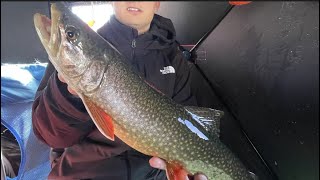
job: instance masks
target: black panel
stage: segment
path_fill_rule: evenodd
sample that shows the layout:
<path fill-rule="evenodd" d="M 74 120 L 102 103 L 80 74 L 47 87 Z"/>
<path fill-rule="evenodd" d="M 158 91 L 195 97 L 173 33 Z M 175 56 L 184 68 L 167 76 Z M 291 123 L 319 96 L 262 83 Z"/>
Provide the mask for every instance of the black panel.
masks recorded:
<path fill-rule="evenodd" d="M 198 64 L 214 85 L 216 94 L 222 98 L 227 107 L 231 109 L 232 115 L 239 121 L 258 150 L 281 180 L 305 179 L 312 180 L 319 179 L 319 64 L 319 2 L 301 2 L 253 2 L 247 5 L 235 7 L 204 42 L 200 48 L 206 49 L 207 61 L 199 61 Z M 223 135 L 234 151 L 239 152 L 241 157 L 244 148 L 239 141 L 243 140 L 228 138 L 234 136 L 235 132 L 229 128 L 233 126 L 224 126 Z M 245 163 L 250 165 L 251 156 L 247 156 Z"/>
<path fill-rule="evenodd" d="M 178 41 L 182 44 L 195 44 L 212 26 L 218 22 L 220 18 L 224 15 L 228 7 L 230 6 L 227 1 L 214 2 L 206 1 L 195 1 L 191 2 L 185 1 L 186 2 L 180 1 L 174 2 L 161 2 L 160 8 L 158 14 L 171 19 L 176 29 L 177 37 Z"/>
<path fill-rule="evenodd" d="M 8 2 L 1 2 L 1 63 L 32 63 L 36 60 L 43 62 L 48 61 L 47 55 L 36 33 L 34 26 L 33 19 L 33 15 L 37 12 L 48 16 L 48 1 L 36 2 L 26 2 L 16 1 L 12 2 L 6 1 Z"/>
<path fill-rule="evenodd" d="M 223 143 L 228 146 L 230 150 L 234 152 L 240 159 L 248 169 L 259 177 L 259 180 L 277 180 L 277 176 L 272 170 L 259 156 L 259 155 L 254 148 L 250 143 L 251 143 L 246 136 L 241 127 L 241 125 L 237 119 L 234 115 L 230 113 L 231 111 L 226 104 L 221 96 L 222 92 L 217 91 L 213 91 L 209 83 L 205 80 L 203 76 L 199 70 L 195 65 L 190 63 L 192 84 L 191 82 L 192 91 L 196 97 L 199 106 L 204 107 L 208 107 L 216 109 L 223 110 L 225 114 L 221 121 L 220 138 Z M 220 86 L 217 84 L 211 86 L 215 87 Z M 202 66 L 205 62 L 201 62 Z"/>

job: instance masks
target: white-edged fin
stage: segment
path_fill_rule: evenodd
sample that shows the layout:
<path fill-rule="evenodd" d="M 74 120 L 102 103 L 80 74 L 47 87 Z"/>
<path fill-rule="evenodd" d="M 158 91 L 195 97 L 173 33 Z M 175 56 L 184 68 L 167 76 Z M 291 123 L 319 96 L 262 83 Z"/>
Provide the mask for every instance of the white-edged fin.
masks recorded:
<path fill-rule="evenodd" d="M 221 118 L 224 114 L 224 112 L 222 111 L 209 108 L 200 107 L 190 106 L 184 106 L 185 110 L 190 114 L 193 120 L 194 120 L 207 131 L 207 134 L 209 134 L 210 138 L 212 134 L 217 137 L 221 136 L 220 135 L 220 120 Z"/>
<path fill-rule="evenodd" d="M 252 180 L 259 180 L 259 177 L 255 174 L 253 172 L 249 171 L 249 174 L 252 178 Z"/>
<path fill-rule="evenodd" d="M 96 126 L 103 135 L 109 139 L 113 141 L 114 141 L 114 130 L 113 121 L 111 117 L 101 108 L 98 106 L 88 98 L 86 96 L 82 95 L 80 95 L 80 97 L 82 100 L 89 114 Z"/>

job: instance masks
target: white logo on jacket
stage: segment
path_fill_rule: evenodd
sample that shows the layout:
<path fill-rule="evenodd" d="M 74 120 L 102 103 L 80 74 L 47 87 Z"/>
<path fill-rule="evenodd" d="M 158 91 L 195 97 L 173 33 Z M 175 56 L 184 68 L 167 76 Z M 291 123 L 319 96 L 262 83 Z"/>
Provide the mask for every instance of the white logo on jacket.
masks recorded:
<path fill-rule="evenodd" d="M 170 66 L 166 66 L 168 67 L 164 67 L 164 69 L 160 69 L 160 72 L 163 74 L 175 73 L 175 71 L 174 67 Z"/>

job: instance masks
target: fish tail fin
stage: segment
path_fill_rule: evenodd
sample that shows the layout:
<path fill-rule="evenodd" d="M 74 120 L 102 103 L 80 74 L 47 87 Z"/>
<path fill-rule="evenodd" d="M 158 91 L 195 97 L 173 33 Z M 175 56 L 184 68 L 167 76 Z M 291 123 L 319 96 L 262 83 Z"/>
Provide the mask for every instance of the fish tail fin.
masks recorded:
<path fill-rule="evenodd" d="M 207 133 L 211 138 L 212 136 L 219 137 L 220 133 L 220 119 L 224 116 L 224 112 L 223 111 L 209 108 L 202 107 L 186 106 L 184 108 L 196 123 L 205 129 Z"/>

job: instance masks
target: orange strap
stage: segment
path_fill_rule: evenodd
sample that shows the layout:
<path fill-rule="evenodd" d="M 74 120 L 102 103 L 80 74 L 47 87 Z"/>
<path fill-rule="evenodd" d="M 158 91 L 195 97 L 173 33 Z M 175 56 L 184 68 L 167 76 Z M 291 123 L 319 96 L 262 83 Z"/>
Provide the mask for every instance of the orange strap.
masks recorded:
<path fill-rule="evenodd" d="M 229 1 L 229 4 L 237 6 L 242 5 L 248 4 L 252 2 L 253 1 Z"/>

